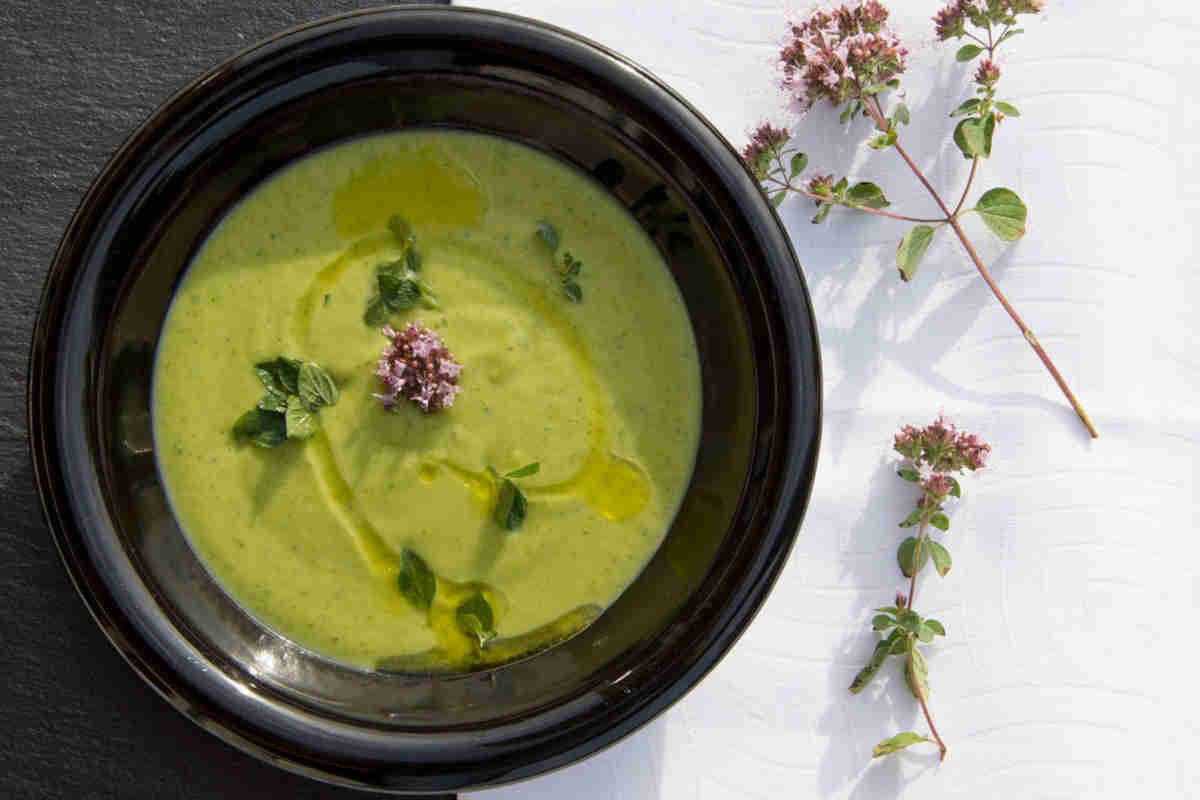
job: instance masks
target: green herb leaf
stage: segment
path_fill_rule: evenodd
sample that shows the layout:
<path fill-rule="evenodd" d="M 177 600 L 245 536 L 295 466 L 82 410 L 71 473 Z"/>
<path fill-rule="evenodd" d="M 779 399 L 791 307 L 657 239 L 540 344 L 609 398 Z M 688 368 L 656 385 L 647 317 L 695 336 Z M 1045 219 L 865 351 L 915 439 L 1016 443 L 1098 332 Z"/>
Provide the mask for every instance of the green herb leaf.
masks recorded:
<path fill-rule="evenodd" d="M 976 44 L 965 44 L 956 52 L 956 60 L 959 62 L 967 62 L 972 60 L 986 49 Z"/>
<path fill-rule="evenodd" d="M 938 512 L 932 515 L 929 520 L 930 524 L 943 532 L 949 529 L 949 521 L 947 516 L 944 513 Z"/>
<path fill-rule="evenodd" d="M 379 295 L 375 293 L 368 302 L 368 303 L 363 319 L 366 324 L 371 327 L 378 327 L 384 324 L 389 318 L 390 312 Z"/>
<path fill-rule="evenodd" d="M 794 178 L 804 171 L 808 163 L 808 156 L 804 153 L 797 152 L 790 158 L 790 177 Z"/>
<path fill-rule="evenodd" d="M 897 626 L 911 633 L 918 633 L 922 621 L 920 615 L 913 611 L 909 610 L 903 610 L 897 617 Z"/>
<path fill-rule="evenodd" d="M 996 42 L 996 46 L 1011 38 L 1024 32 L 1024 29 L 1019 28 L 1015 28 L 1005 32 Z"/>
<path fill-rule="evenodd" d="M 493 516 L 495 521 L 505 530 L 512 531 L 519 529 L 525 520 L 527 512 L 527 501 L 525 496 L 512 480 L 505 478 L 501 483 Z"/>
<path fill-rule="evenodd" d="M 893 145 L 897 140 L 897 135 L 894 129 L 878 135 L 868 142 L 868 146 L 877 150 L 885 149 Z"/>
<path fill-rule="evenodd" d="M 897 253 L 897 263 L 901 278 L 906 282 L 912 280 L 933 238 L 936 229 L 928 225 L 916 225 L 905 234 L 898 246 Z"/>
<path fill-rule="evenodd" d="M 874 95 L 891 88 L 886 82 L 882 82 L 878 83 L 872 84 L 863 89 L 862 92 L 869 95 Z"/>
<path fill-rule="evenodd" d="M 780 190 L 770 196 L 770 202 L 773 207 L 778 208 L 786 197 L 787 193 L 787 190 Z"/>
<path fill-rule="evenodd" d="M 874 609 L 877 612 L 879 612 L 893 615 L 898 614 L 904 610 L 896 606 L 889 606 L 887 607 L 882 607 Z"/>
<path fill-rule="evenodd" d="M 919 557 L 917 556 L 917 539 L 913 537 L 908 537 L 900 545 L 897 552 L 897 560 L 904 577 L 909 578 L 913 576 L 914 571 L 918 572 L 923 568 L 930 558 L 929 548 L 923 543 L 920 549 Z M 920 558 L 919 563 L 913 559 Z"/>
<path fill-rule="evenodd" d="M 312 412 L 308 410 L 299 398 L 289 398 L 288 405 L 284 415 L 285 419 L 286 435 L 288 439 L 304 439 L 311 438 L 316 432 L 316 419 Z"/>
<path fill-rule="evenodd" d="M 849 188 L 845 198 L 855 204 L 871 208 L 882 208 L 890 205 L 884 194 L 883 190 L 873 182 L 860 182 Z"/>
<path fill-rule="evenodd" d="M 577 259 L 573 258 L 568 251 L 563 258 L 563 271 L 566 278 L 572 278 L 578 276 L 581 271 L 582 266 L 582 262 Z"/>
<path fill-rule="evenodd" d="M 953 139 L 965 158 L 970 159 L 977 157 L 989 157 L 995 124 L 995 114 L 990 114 L 985 118 L 970 117 L 959 122 L 954 131 Z"/>
<path fill-rule="evenodd" d="M 899 525 L 899 527 L 906 528 L 912 527 L 919 523 L 924 512 L 919 508 L 915 508 Z"/>
<path fill-rule="evenodd" d="M 405 548 L 401 555 L 397 581 L 399 591 L 416 608 L 424 611 L 430 608 L 436 592 L 436 578 L 426 562 L 410 549 Z"/>
<path fill-rule="evenodd" d="M 833 206 L 833 203 L 824 203 L 820 208 L 816 214 L 812 219 L 812 224 L 818 224 L 825 220 Z"/>
<path fill-rule="evenodd" d="M 958 481 L 953 476 L 947 476 L 951 484 L 951 489 L 949 495 L 958 498 L 962 497 L 961 487 Z"/>
<path fill-rule="evenodd" d="M 560 242 L 560 237 L 555 227 L 548 221 L 543 220 L 537 222 L 536 234 L 551 251 L 556 251 Z"/>
<path fill-rule="evenodd" d="M 840 198 L 844 198 L 848 185 L 848 180 L 846 177 L 842 177 L 833 187 L 832 191 L 834 196 Z"/>
<path fill-rule="evenodd" d="M 979 200 L 975 209 L 980 215 L 987 227 L 1001 239 L 1009 242 L 1018 240 L 1025 234 L 1028 210 L 1017 194 L 1006 188 L 994 188 L 985 193 Z"/>
<path fill-rule="evenodd" d="M 929 547 L 931 556 L 936 570 L 943 577 L 949 572 L 952 566 L 952 560 L 949 551 L 941 544 L 935 540 L 929 539 L 926 543 Z"/>
<path fill-rule="evenodd" d="M 578 283 L 572 280 L 569 280 L 563 283 L 563 287 L 564 295 L 571 301 L 577 303 L 581 302 L 583 298 L 583 294 L 582 289 Z"/>
<path fill-rule="evenodd" d="M 540 466 L 540 462 L 533 462 L 524 466 L 509 472 L 503 476 L 507 478 L 519 478 L 528 477 L 538 473 Z"/>
<path fill-rule="evenodd" d="M 910 124 L 910 112 L 905 103 L 897 103 L 893 110 L 891 119 L 893 124 Z"/>
<path fill-rule="evenodd" d="M 982 101 L 978 98 L 972 98 L 965 101 L 956 108 L 949 116 L 953 118 L 959 116 L 966 114 L 973 113 L 980 107 Z"/>
<path fill-rule="evenodd" d="M 995 104 L 996 109 L 1008 117 L 1021 117 L 1020 111 L 1016 107 L 1009 103 L 1001 101 L 997 101 Z"/>
<path fill-rule="evenodd" d="M 884 614 L 879 614 L 874 617 L 872 621 L 872 626 L 873 630 L 880 632 L 884 631 L 896 625 L 896 621 L 891 616 Z"/>
<path fill-rule="evenodd" d="M 274 390 L 283 394 L 296 395 L 298 391 L 298 375 L 301 361 L 283 356 L 281 356 L 273 360 L 256 364 L 255 371 L 260 380 L 268 390 Z"/>
<path fill-rule="evenodd" d="M 924 643 L 928 643 L 933 640 L 935 633 L 932 627 L 923 621 L 918 627 L 918 629 L 916 633 L 919 640 Z"/>
<path fill-rule="evenodd" d="M 262 410 L 282 413 L 287 409 L 287 395 L 274 389 L 268 388 L 258 403 L 257 408 Z"/>
<path fill-rule="evenodd" d="M 340 394 L 337 386 L 332 377 L 322 368 L 314 362 L 304 362 L 300 368 L 298 378 L 298 394 L 307 409 L 314 411 L 324 406 L 332 406 L 338 401 Z"/>
<path fill-rule="evenodd" d="M 422 260 L 415 246 L 410 246 L 405 253 L 405 264 L 408 270 L 415 272 L 421 271 Z"/>
<path fill-rule="evenodd" d="M 479 647 L 485 646 L 488 641 L 496 636 L 492 608 L 480 591 L 476 591 L 456 608 L 456 621 L 459 627 L 463 632 L 477 640 Z"/>
<path fill-rule="evenodd" d="M 379 295 L 387 309 L 394 312 L 412 308 L 421 298 L 421 289 L 417 282 L 409 278 L 400 278 L 389 272 L 380 272 L 377 277 Z"/>
<path fill-rule="evenodd" d="M 424 307 L 434 310 L 439 310 L 441 307 L 431 286 L 425 281 L 413 276 L 413 273 L 409 273 L 408 277 L 416 283 L 420 291 L 420 302 Z"/>
<path fill-rule="evenodd" d="M 920 478 L 920 474 L 916 469 L 909 467 L 898 470 L 898 475 L 907 481 L 912 482 L 919 482 Z"/>
<path fill-rule="evenodd" d="M 889 651 L 890 655 L 899 655 L 904 654 L 911 648 L 911 639 L 895 630 L 892 635 L 896 637 L 891 643 Z"/>
<path fill-rule="evenodd" d="M 853 115 L 855 110 L 852 104 L 848 104 L 839 116 L 839 122 L 843 124 L 847 123 Z"/>
<path fill-rule="evenodd" d="M 885 740 L 874 746 L 873 751 L 873 758 L 878 758 L 892 754 L 916 744 L 924 742 L 934 743 L 932 739 L 912 732 L 905 732 Z"/>
<path fill-rule="evenodd" d="M 409 246 L 415 241 L 415 237 L 411 228 L 407 221 L 398 215 L 392 215 L 389 219 L 388 226 L 398 244 L 402 246 Z"/>
<path fill-rule="evenodd" d="M 923 622 L 937 635 L 945 636 L 946 632 L 941 623 L 935 619 L 928 619 Z"/>
<path fill-rule="evenodd" d="M 930 688 L 928 680 L 928 665 L 920 649 L 914 646 L 909 651 L 906 666 L 906 676 L 910 689 L 918 700 L 929 698 Z"/>
<path fill-rule="evenodd" d="M 898 635 L 894 631 L 891 636 L 877 643 L 870 659 L 855 677 L 849 687 L 849 691 L 855 694 L 859 693 L 872 681 L 889 654 L 893 642 Z"/>
<path fill-rule="evenodd" d="M 238 441 L 248 441 L 257 446 L 267 448 L 275 447 L 283 443 L 287 438 L 285 418 L 283 413 L 258 409 L 254 409 L 242 415 L 236 422 L 233 428 L 233 434 Z"/>

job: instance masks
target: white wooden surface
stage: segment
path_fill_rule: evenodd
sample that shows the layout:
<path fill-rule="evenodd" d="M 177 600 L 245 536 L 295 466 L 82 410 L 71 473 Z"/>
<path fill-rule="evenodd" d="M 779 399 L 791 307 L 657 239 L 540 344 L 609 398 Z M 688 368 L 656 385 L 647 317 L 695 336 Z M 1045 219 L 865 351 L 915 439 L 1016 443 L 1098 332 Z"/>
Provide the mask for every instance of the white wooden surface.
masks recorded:
<path fill-rule="evenodd" d="M 974 194 L 1000 184 L 1020 192 L 1032 211 L 1029 235 L 1015 246 L 1001 247 L 980 230 L 978 242 L 1005 290 L 1053 356 L 1098 425 L 1103 438 L 1090 442 L 1022 338 L 948 236 L 936 241 L 912 285 L 899 283 L 892 262 L 901 224 L 834 212 L 832 225 L 812 226 L 810 205 L 790 199 L 782 209 L 814 297 L 822 339 L 827 417 L 816 489 L 791 560 L 759 618 L 716 670 L 680 703 L 642 731 L 588 761 L 531 782 L 473 795 L 477 800 L 655 798 L 698 800 L 749 798 L 1195 797 L 1200 778 L 1194 755 L 1200 694 L 1191 675 L 1199 588 L 1196 490 L 1200 373 L 1196 218 L 1200 205 L 1200 13 L 1189 0 L 1052 0 L 1006 51 L 1000 93 L 1025 113 L 1002 127 Z M 659 0 L 617 5 L 605 0 L 479 0 L 477 4 L 546 19 L 607 44 L 653 70 L 701 109 L 739 148 L 759 118 L 788 122 L 816 168 L 880 182 L 898 209 L 921 216 L 934 209 L 894 153 L 877 154 L 862 146 L 865 122 L 848 137 L 826 111 L 790 119 L 777 92 L 773 64 L 790 6 L 768 0 Z M 944 765 L 926 750 L 871 763 L 870 746 L 895 731 L 925 727 L 893 664 L 863 697 L 844 689 L 871 650 L 870 611 L 902 587 L 892 558 L 913 492 L 893 474 L 890 436 L 902 422 L 926 423 L 941 410 L 993 444 L 992 467 L 967 481 L 946 539 L 956 562 L 948 578 L 924 577 L 917 607 L 944 620 L 950 636 L 930 651 L 933 713 L 951 751 Z M 933 36 L 934 0 L 891 0 L 894 26 L 914 50 L 905 82 L 914 125 L 902 132 L 910 150 L 942 190 L 960 188 L 966 164 L 949 141 L 948 111 L 970 93 L 969 74 Z"/>

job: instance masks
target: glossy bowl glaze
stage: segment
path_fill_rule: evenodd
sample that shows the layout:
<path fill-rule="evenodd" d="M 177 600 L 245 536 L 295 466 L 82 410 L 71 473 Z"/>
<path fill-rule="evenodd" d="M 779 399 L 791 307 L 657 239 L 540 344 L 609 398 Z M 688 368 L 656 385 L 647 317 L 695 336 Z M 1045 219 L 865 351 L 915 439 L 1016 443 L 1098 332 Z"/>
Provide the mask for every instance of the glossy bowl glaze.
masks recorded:
<path fill-rule="evenodd" d="M 641 726 L 692 687 L 730 647 L 758 609 L 785 561 L 811 491 L 820 429 L 820 368 L 812 310 L 799 266 L 775 214 L 729 144 L 690 106 L 644 70 L 608 50 L 561 30 L 509 15 L 441 7 L 410 7 L 348 15 L 290 31 L 230 59 L 172 99 L 135 132 L 93 185 L 64 235 L 47 279 L 31 355 L 28 409 L 35 474 L 51 530 L 79 592 L 114 645 L 153 688 L 198 724 L 235 745 L 280 766 L 340 784 L 411 793 L 477 788 L 532 776 L 589 755 Z M 703 429 L 696 469 L 681 510 L 660 550 L 626 593 L 586 632 L 531 659 L 485 672 L 437 677 L 363 673 L 314 656 L 261 626 L 221 591 L 192 553 L 170 512 L 155 464 L 148 398 L 153 355 L 172 292 L 196 248 L 226 211 L 265 177 L 308 152 L 349 137 L 416 126 L 443 126 L 497 134 L 530 144 L 592 173 L 626 205 L 656 242 L 683 292 L 702 357 Z"/>

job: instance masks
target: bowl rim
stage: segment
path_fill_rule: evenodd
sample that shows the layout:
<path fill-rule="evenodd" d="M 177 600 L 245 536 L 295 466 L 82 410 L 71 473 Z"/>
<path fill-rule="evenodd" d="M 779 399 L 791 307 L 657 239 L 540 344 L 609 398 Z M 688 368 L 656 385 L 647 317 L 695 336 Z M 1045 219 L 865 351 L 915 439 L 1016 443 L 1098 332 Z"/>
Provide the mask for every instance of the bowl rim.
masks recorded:
<path fill-rule="evenodd" d="M 92 183 L 65 230 L 51 262 L 41 295 L 27 367 L 26 420 L 34 477 L 45 518 L 61 558 L 81 599 L 109 641 L 144 681 L 177 710 L 209 732 L 253 756 L 309 777 L 361 788 L 439 791 L 498 785 L 560 768 L 616 743 L 674 704 L 720 661 L 752 621 L 785 564 L 811 496 L 822 427 L 822 380 L 818 336 L 809 292 L 790 241 L 779 218 L 733 148 L 708 119 L 644 67 L 598 43 L 564 29 L 523 16 L 474 8 L 421 5 L 360 10 L 328 17 L 277 33 L 224 60 L 165 101 L 123 142 Z M 798 290 L 792 297 L 781 291 L 779 301 L 790 313 L 783 315 L 795 374 L 812 378 L 794 390 L 805 399 L 803 412 L 790 408 L 793 423 L 782 459 L 793 467 L 781 481 L 779 496 L 787 499 L 770 517 L 764 543 L 713 630 L 707 632 L 698 658 L 610 725 L 584 738 L 496 775 L 478 772 L 450 781 L 431 781 L 428 786 L 389 786 L 387 774 L 333 768 L 317 753 L 294 747 L 229 712 L 213 713 L 214 700 L 174 669 L 125 617 L 83 546 L 81 525 L 63 494 L 65 478 L 58 462 L 52 421 L 56 390 L 51 364 L 72 281 L 91 241 L 89 227 L 108 210 L 125 178 L 137 170 L 137 157 L 156 135 L 209 90 L 282 47 L 302 44 L 333 28 L 395 17 L 413 19 L 420 13 L 450 25 L 479 23 L 521 31 L 561 57 L 566 50 L 579 59 L 587 55 L 624 75 L 626 90 L 638 89 L 666 102 L 663 113 L 699 140 L 693 143 L 719 173 L 763 249 L 779 256 L 758 267 L 755 275 L 769 275 L 772 290 L 785 279 Z"/>

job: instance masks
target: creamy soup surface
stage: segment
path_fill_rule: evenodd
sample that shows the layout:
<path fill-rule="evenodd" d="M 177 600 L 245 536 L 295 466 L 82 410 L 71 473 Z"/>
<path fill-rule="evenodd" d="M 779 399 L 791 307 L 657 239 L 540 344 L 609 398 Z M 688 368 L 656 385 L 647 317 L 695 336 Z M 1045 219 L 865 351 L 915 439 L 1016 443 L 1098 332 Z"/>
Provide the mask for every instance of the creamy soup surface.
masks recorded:
<path fill-rule="evenodd" d="M 538 151 L 501 138 L 445 130 L 376 135 L 339 144 L 294 163 L 258 187 L 227 215 L 198 252 L 173 300 L 156 355 L 153 406 L 156 453 L 173 509 L 194 550 L 229 595 L 263 623 L 311 651 L 359 668 L 456 669 L 503 661 L 554 643 L 585 627 L 629 585 L 659 546 L 683 497 L 693 468 L 700 430 L 700 370 L 693 333 L 678 289 L 655 247 L 621 205 L 589 177 Z M 407 250 L 388 223 L 399 218 L 412 232 L 421 281 L 433 295 L 387 319 L 398 330 L 412 322 L 437 332 L 462 368 L 454 405 L 429 414 L 404 398 L 389 412 L 374 395 L 386 391 L 375 370 L 389 339 L 364 318 L 381 265 L 405 258 Z M 340 397 L 315 415 L 315 434 L 267 448 L 235 439 L 232 425 L 264 395 L 254 365 L 282 356 L 318 364 L 334 379 Z M 504 473 L 537 462 L 537 473 L 511 479 L 528 502 L 523 523 L 509 531 L 494 518 Z M 432 602 L 424 608 L 398 587 L 406 580 L 405 552 L 415 554 L 434 576 Z M 484 599 L 492 616 L 487 638 L 462 625 L 461 607 L 475 595 Z M 565 253 L 582 264 L 573 278 L 582 296 L 577 302 L 564 291 Z M 560 239 L 556 249 L 537 233 L 547 221 Z"/>

